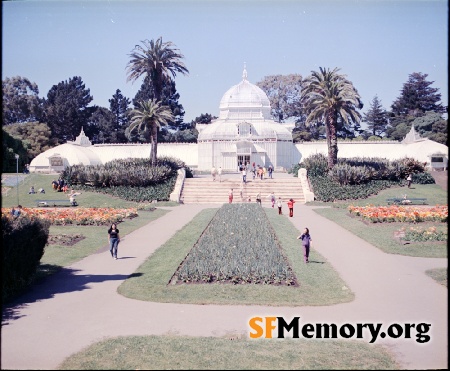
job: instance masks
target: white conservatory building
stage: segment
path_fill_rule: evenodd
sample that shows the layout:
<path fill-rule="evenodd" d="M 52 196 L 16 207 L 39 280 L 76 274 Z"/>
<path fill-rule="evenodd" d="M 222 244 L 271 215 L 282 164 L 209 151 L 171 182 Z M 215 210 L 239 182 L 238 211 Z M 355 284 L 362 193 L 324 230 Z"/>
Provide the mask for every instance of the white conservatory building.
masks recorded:
<path fill-rule="evenodd" d="M 250 83 L 247 79 L 247 72 L 244 67 L 242 79 L 240 83 L 230 88 L 222 97 L 219 107 L 219 118 L 210 124 L 196 126 L 199 132 L 198 141 L 198 169 L 209 169 L 213 166 L 232 171 L 236 170 L 239 164 L 253 163 L 268 167 L 271 164 L 275 170 L 287 169 L 300 160 L 300 156 L 293 144 L 292 133 L 282 124 L 274 122 L 271 117 L 271 108 L 269 100 L 264 91 L 257 86 Z"/>
<path fill-rule="evenodd" d="M 178 158 L 193 170 L 209 171 L 213 165 L 217 168 L 221 166 L 224 171 L 237 171 L 239 162 L 267 166 L 272 165 L 276 171 L 282 171 L 290 168 L 311 155 L 319 153 L 327 154 L 327 141 L 293 143 L 291 131 L 283 124 L 274 122 L 270 115 L 271 109 L 268 97 L 261 89 L 247 80 L 247 72 L 244 66 L 241 82 L 227 90 L 220 101 L 219 110 L 219 117 L 210 124 L 196 125 L 199 132 L 198 143 L 158 143 L 157 156 L 169 156 Z M 59 145 L 36 156 L 30 163 L 30 172 L 59 172 L 68 166 L 79 164 L 86 165 L 97 165 L 118 159 L 133 158 L 150 158 L 151 144 L 92 144 L 82 129 L 75 141 Z M 338 141 L 338 158 L 361 157 L 381 157 L 393 160 L 410 157 L 427 164 L 428 170 L 448 169 L 448 146 L 420 137 L 413 126 L 403 141 Z"/>

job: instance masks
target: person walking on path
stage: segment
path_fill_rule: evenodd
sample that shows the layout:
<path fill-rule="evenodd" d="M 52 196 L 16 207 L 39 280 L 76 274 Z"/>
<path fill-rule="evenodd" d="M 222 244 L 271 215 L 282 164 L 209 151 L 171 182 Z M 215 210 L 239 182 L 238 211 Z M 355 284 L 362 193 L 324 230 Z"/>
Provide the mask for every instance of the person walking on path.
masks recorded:
<path fill-rule="evenodd" d="M 310 235 L 309 233 L 309 229 L 307 228 L 305 228 L 302 234 L 297 237 L 297 239 L 301 239 L 302 241 L 303 251 L 304 259 L 305 263 L 309 263 L 309 256 L 310 248 L 312 240 Z"/>
<path fill-rule="evenodd" d="M 217 172 L 216 168 L 214 166 L 214 164 L 211 170 L 211 174 L 214 182 L 216 180 L 216 176 Z"/>
<path fill-rule="evenodd" d="M 409 174 L 406 180 L 407 180 L 407 184 L 408 188 L 410 188 L 412 181 L 412 174 Z"/>
<path fill-rule="evenodd" d="M 293 217 L 293 209 L 295 201 L 294 201 L 291 197 L 287 203 L 289 210 L 289 217 Z"/>
<path fill-rule="evenodd" d="M 219 167 L 218 172 L 219 182 L 221 182 L 222 173 L 222 169 L 223 168 Z"/>
<path fill-rule="evenodd" d="M 117 260 L 118 245 L 120 241 L 119 229 L 117 229 L 117 227 L 115 223 L 113 223 L 108 230 L 108 236 L 109 234 L 108 240 L 110 247 L 110 252 L 112 257 L 116 260 Z"/>
<path fill-rule="evenodd" d="M 282 215 L 282 201 L 281 197 L 279 197 L 277 202 L 278 212 L 279 215 Z"/>
<path fill-rule="evenodd" d="M 231 204 L 233 200 L 233 189 L 231 188 L 228 195 L 229 203 Z"/>
<path fill-rule="evenodd" d="M 273 179 L 272 177 L 273 169 L 272 165 L 269 165 L 268 171 L 269 175 L 269 178 L 272 179 Z"/>

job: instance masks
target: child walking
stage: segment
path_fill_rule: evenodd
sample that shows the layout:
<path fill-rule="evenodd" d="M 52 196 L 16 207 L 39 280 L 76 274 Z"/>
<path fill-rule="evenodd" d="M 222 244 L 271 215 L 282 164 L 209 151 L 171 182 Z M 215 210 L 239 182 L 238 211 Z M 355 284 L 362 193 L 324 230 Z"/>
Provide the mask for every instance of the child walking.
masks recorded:
<path fill-rule="evenodd" d="M 309 233 L 309 229 L 307 228 L 305 228 L 302 234 L 296 238 L 302 240 L 303 251 L 304 255 L 304 259 L 305 263 L 309 263 L 309 255 L 312 239 Z"/>
<path fill-rule="evenodd" d="M 279 215 L 282 215 L 282 201 L 281 197 L 279 197 L 277 202 L 278 212 Z"/>

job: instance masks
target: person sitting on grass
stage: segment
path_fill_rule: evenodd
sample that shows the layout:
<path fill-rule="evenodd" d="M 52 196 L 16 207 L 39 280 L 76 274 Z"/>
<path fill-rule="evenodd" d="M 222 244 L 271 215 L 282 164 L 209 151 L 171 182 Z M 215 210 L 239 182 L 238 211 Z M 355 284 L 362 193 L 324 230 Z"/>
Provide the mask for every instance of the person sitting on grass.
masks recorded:
<path fill-rule="evenodd" d="M 76 206 L 78 205 L 76 201 L 75 197 L 81 194 L 81 192 L 75 192 L 72 188 L 71 190 L 68 196 L 69 196 L 69 201 L 70 199 L 71 206 Z"/>

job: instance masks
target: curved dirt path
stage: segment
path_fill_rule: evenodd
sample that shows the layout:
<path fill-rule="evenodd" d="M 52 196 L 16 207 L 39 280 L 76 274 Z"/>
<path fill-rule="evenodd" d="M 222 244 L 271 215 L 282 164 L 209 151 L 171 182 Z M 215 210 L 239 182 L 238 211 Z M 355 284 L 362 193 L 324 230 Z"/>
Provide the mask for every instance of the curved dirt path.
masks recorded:
<path fill-rule="evenodd" d="M 159 335 L 169 333 L 196 336 L 221 336 L 233 333 L 249 333 L 248 320 L 254 316 L 274 315 L 289 318 L 300 315 L 302 323 L 352 324 L 365 322 L 380 323 L 387 327 L 393 323 L 431 323 L 430 342 L 422 344 L 416 342 L 414 337 L 408 340 L 381 340 L 376 343 L 389 345 L 404 369 L 446 369 L 448 364 L 447 289 L 425 275 L 424 271 L 431 268 L 447 267 L 447 259 L 415 258 L 386 254 L 332 222 L 314 212 L 311 207 L 301 205 L 295 206 L 295 216 L 290 219 L 299 230 L 309 226 L 313 238 L 314 248 L 330 262 L 357 297 L 353 302 L 323 307 L 283 307 L 196 305 L 147 302 L 124 298 L 116 292 L 119 285 L 155 250 L 203 209 L 218 205 L 180 205 L 164 216 L 124 237 L 119 248 L 119 261 L 112 260 L 108 251 L 91 255 L 44 281 L 3 311 L 1 346 L 1 369 L 54 369 L 67 357 L 93 343 L 109 337 L 133 335 Z M 304 268 L 314 269 L 314 262 Z"/>

